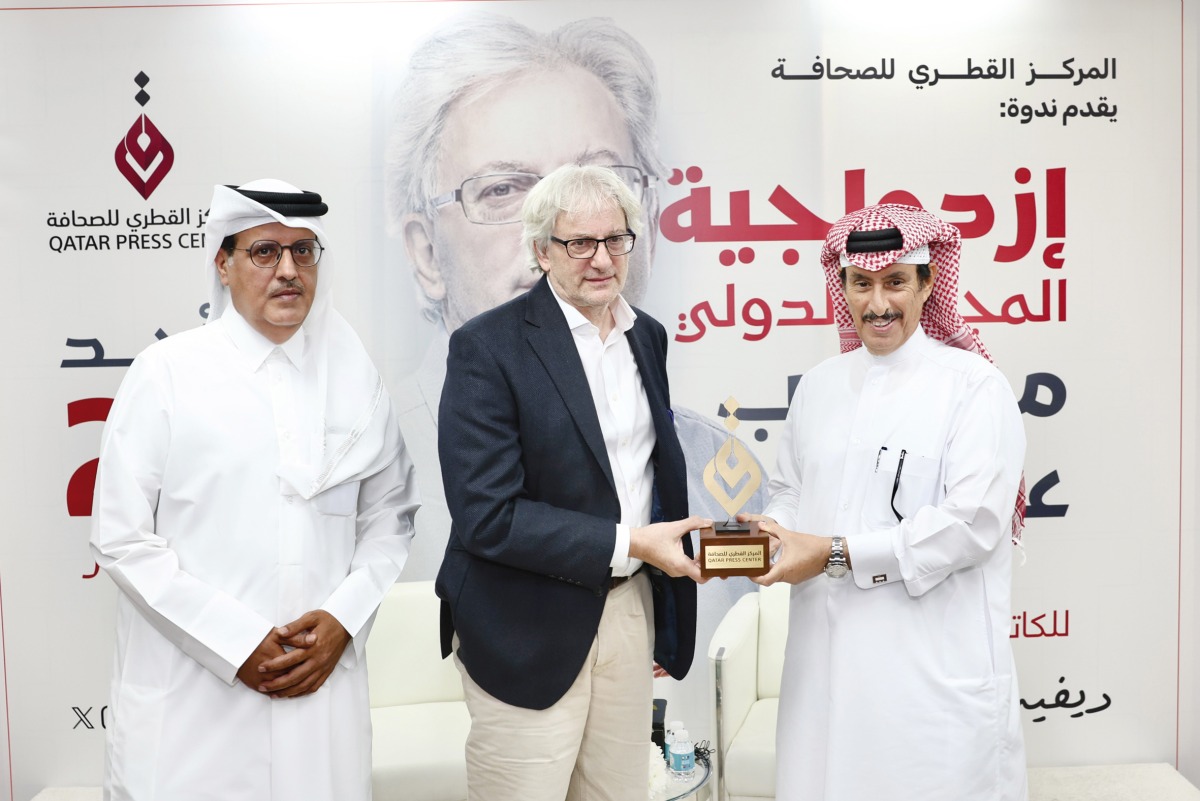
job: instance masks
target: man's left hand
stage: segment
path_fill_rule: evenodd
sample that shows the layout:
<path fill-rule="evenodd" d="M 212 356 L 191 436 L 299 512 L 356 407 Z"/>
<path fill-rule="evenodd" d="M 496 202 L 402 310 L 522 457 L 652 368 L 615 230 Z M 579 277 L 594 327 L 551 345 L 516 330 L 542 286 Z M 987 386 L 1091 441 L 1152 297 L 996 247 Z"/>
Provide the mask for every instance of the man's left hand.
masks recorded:
<path fill-rule="evenodd" d="M 768 534 L 779 543 L 779 549 L 772 547 L 772 553 L 778 552 L 778 558 L 766 574 L 750 579 L 760 585 L 769 586 L 779 581 L 795 584 L 805 581 L 823 572 L 831 552 L 831 538 L 790 531 L 767 517 L 759 520 L 759 530 Z"/>
<path fill-rule="evenodd" d="M 286 671 L 276 679 L 263 683 L 264 691 L 274 698 L 298 697 L 316 692 L 333 672 L 346 646 L 352 639 L 338 620 L 324 610 L 315 610 L 306 613 L 296 620 L 277 629 L 282 641 L 294 649 L 287 653 L 263 663 L 260 668 L 263 672 Z"/>

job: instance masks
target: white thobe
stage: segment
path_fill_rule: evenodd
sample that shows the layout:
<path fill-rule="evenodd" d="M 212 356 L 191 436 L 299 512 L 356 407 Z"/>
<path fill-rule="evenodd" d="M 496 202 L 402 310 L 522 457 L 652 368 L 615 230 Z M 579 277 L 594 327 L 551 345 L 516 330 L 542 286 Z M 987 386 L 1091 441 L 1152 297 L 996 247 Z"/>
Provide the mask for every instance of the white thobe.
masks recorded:
<path fill-rule="evenodd" d="M 92 545 L 100 564 L 120 587 L 105 798 L 143 801 L 365 799 L 370 798 L 370 724 L 364 644 L 377 606 L 399 573 L 407 556 L 417 498 L 411 463 L 397 434 L 371 465 L 307 499 L 279 475 L 290 465 L 321 464 L 323 444 L 311 435 L 301 376 L 307 356 L 303 332 L 277 348 L 230 310 L 220 320 L 154 344 L 134 361 L 118 393 L 105 430 L 98 475 Z M 353 637 L 334 671 L 317 693 L 293 699 L 272 699 L 238 682 L 235 672 L 271 629 L 319 607 L 333 615 Z M 397 426 L 387 406 L 387 426 Z"/>
<path fill-rule="evenodd" d="M 894 353 L 877 358 L 863 348 L 824 362 L 803 376 L 788 412 L 767 514 L 788 529 L 826 536 L 845 535 L 853 571 L 842 580 L 820 575 L 794 587 L 780 701 L 777 746 L 777 798 L 781 801 L 1013 801 L 1026 798 L 1025 761 L 1015 671 L 1009 640 L 1012 550 L 1010 524 L 1026 447 L 1017 402 L 1004 376 L 982 357 L 932 341 L 919 329 Z"/>

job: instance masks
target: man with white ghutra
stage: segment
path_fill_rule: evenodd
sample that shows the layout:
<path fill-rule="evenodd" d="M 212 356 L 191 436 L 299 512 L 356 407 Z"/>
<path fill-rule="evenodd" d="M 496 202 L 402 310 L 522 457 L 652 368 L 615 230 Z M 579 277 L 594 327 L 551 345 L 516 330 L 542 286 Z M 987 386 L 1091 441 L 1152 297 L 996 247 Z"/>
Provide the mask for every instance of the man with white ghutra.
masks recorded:
<path fill-rule="evenodd" d="M 160 340 L 138 355 L 122 383 L 103 431 L 91 542 L 97 562 L 119 588 L 110 724 L 106 731 L 105 798 L 114 801 L 364 801 L 371 797 L 371 729 L 364 647 L 376 610 L 406 561 L 418 502 L 414 472 L 382 379 L 354 331 L 333 307 L 331 289 L 336 253 L 320 220 L 329 209 L 319 195 L 272 179 L 215 188 L 206 226 L 205 274 L 211 298 L 207 325 Z"/>

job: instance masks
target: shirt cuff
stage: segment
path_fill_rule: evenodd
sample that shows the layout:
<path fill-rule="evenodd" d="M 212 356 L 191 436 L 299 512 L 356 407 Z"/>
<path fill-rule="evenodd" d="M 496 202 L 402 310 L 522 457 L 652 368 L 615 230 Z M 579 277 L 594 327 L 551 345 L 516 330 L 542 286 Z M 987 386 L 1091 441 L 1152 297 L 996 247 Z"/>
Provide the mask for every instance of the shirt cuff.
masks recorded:
<path fill-rule="evenodd" d="M 780 505 L 773 508 L 769 503 L 768 506 L 761 514 L 776 522 L 780 527 L 790 530 L 797 531 L 796 522 L 792 519 L 792 515 L 788 513 L 788 509 Z"/>
<path fill-rule="evenodd" d="M 275 626 L 271 621 L 254 612 L 228 596 L 217 594 L 206 606 L 205 613 L 179 645 L 182 650 L 230 686 L 237 684 L 237 672 Z"/>
<path fill-rule="evenodd" d="M 614 552 L 610 565 L 615 575 L 624 575 L 628 573 L 630 540 L 630 527 L 625 524 L 616 524 L 616 532 Z"/>
<path fill-rule="evenodd" d="M 900 565 L 892 547 L 892 531 L 880 531 L 844 537 L 855 583 L 860 589 L 868 589 L 902 580 Z"/>

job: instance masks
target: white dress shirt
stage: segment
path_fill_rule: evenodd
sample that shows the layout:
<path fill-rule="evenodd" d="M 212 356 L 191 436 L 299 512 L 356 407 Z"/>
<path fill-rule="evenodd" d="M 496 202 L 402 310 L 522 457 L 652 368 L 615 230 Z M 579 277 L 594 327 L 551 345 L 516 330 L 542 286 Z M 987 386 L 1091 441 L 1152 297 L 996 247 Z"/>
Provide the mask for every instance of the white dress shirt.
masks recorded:
<path fill-rule="evenodd" d="M 634 325 L 636 314 L 621 295 L 610 307 L 615 324 L 606 339 L 601 340 L 599 328 L 586 319 L 576 308 L 562 299 L 555 289 L 554 296 L 565 316 L 583 365 L 599 421 L 621 509 L 612 563 L 614 577 L 633 575 L 643 562 L 629 556 L 630 528 L 650 524 L 653 493 L 654 472 L 651 455 L 657 442 L 647 396 L 626 334 Z"/>

